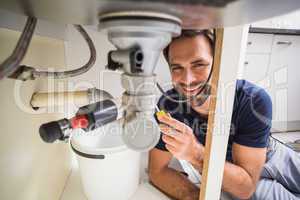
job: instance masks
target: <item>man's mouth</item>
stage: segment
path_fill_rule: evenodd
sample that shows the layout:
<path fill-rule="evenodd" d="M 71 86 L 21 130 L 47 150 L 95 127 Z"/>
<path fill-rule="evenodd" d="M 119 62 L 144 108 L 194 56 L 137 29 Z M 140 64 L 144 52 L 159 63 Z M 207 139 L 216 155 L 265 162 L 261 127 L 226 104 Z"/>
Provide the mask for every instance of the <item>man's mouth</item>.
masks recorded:
<path fill-rule="evenodd" d="M 211 86 L 207 84 L 205 84 L 201 82 L 202 83 L 197 84 L 193 84 L 192 87 L 190 85 L 189 87 L 185 85 L 182 84 L 174 85 L 175 89 L 177 86 L 177 90 L 180 94 L 188 99 L 190 103 L 196 106 L 201 106 L 208 98 L 210 96 Z M 202 94 L 197 94 L 201 91 L 199 90 L 204 90 L 200 93 Z"/>
<path fill-rule="evenodd" d="M 194 86 L 187 86 L 189 87 L 185 86 L 181 86 L 182 90 L 187 93 L 194 93 L 194 92 L 199 90 L 201 88 L 202 84 L 201 83 Z"/>

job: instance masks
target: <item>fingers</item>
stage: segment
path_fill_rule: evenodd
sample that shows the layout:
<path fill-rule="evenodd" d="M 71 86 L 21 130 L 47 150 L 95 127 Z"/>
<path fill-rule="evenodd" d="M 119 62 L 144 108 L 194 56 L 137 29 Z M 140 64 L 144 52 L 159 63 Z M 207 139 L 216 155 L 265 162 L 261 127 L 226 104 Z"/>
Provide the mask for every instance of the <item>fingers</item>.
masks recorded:
<path fill-rule="evenodd" d="M 175 149 L 179 147 L 181 144 L 179 141 L 174 138 L 167 135 L 163 135 L 162 138 L 163 141 L 167 144 L 171 146 Z"/>
<path fill-rule="evenodd" d="M 159 127 L 162 133 L 163 133 L 181 142 L 184 142 L 185 138 L 185 135 L 178 131 L 174 129 L 173 128 L 163 124 L 160 124 Z"/>
<path fill-rule="evenodd" d="M 186 130 L 189 130 L 189 127 L 185 124 L 171 117 L 166 115 L 161 115 L 163 116 L 158 116 L 158 120 L 163 123 L 166 124 L 174 129 L 178 130 L 178 131 L 183 133 L 188 132 L 190 132 Z"/>
<path fill-rule="evenodd" d="M 165 145 L 165 146 L 168 151 L 172 154 L 174 155 L 176 151 L 176 148 L 168 144 Z"/>

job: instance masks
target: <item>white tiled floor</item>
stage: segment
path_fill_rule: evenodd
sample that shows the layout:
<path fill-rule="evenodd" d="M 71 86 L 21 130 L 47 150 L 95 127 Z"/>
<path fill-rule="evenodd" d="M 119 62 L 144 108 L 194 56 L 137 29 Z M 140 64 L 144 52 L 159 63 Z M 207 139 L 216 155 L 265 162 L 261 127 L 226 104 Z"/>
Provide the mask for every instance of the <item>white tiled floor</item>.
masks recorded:
<path fill-rule="evenodd" d="M 80 176 L 78 169 L 73 169 L 67 182 L 65 187 L 64 192 L 60 200 L 87 200 L 86 196 L 84 195 L 83 190 L 81 185 Z"/>
<path fill-rule="evenodd" d="M 296 140 L 300 139 L 300 132 L 286 132 L 282 133 L 273 133 L 272 136 L 284 143 L 294 142 Z"/>
<path fill-rule="evenodd" d="M 287 145 L 300 154 L 300 146 L 299 142 L 295 143 L 296 140 L 300 140 L 300 132 L 284 132 L 282 133 L 273 133 L 272 136 L 283 143 L 287 144 Z"/>
<path fill-rule="evenodd" d="M 80 180 L 80 175 L 78 169 L 74 169 L 71 174 L 67 183 L 63 194 L 60 200 L 87 200 L 87 199 L 84 194 L 83 191 Z M 170 200 L 170 199 L 155 188 L 152 186 L 147 182 L 141 184 L 138 188 L 136 192 L 130 200 L 142 200 L 140 199 L 147 200 Z"/>
<path fill-rule="evenodd" d="M 80 176 L 78 168 L 75 168 L 71 173 L 67 183 L 65 187 L 64 193 L 62 195 L 60 200 L 88 200 L 85 196 L 82 188 L 80 180 Z M 145 182 L 140 185 L 136 192 L 130 200 L 138 200 L 142 199 L 147 200 L 171 200 L 147 182 Z M 300 139 L 300 132 L 291 132 L 287 133 L 280 133 L 272 134 L 272 136 L 281 141 L 285 143 L 292 142 L 298 139 Z"/>

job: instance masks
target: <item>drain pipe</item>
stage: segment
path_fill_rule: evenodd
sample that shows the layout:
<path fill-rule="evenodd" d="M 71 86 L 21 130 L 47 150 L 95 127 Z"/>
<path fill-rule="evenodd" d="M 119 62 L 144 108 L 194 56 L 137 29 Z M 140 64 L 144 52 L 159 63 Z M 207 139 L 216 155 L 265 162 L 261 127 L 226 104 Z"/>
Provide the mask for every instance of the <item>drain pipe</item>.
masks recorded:
<path fill-rule="evenodd" d="M 107 99 L 111 99 L 113 98 L 111 94 L 106 91 L 97 89 L 98 88 L 89 88 L 89 89 L 81 91 L 75 91 L 53 92 L 38 92 L 33 94 L 30 103 L 33 109 L 38 110 L 36 109 L 42 108 L 58 106 L 63 106 L 67 104 L 74 104 L 78 106 L 82 106 L 86 105 Z"/>

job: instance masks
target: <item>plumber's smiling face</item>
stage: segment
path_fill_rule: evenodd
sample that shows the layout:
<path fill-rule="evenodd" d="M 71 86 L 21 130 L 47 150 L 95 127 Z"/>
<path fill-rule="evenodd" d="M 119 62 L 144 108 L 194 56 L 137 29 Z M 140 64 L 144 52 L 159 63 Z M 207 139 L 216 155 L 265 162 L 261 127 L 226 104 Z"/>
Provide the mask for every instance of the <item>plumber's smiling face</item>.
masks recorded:
<path fill-rule="evenodd" d="M 174 40 L 170 45 L 169 50 L 169 63 L 171 72 L 172 82 L 176 90 L 188 98 L 195 96 L 200 91 L 202 86 L 206 81 L 209 75 L 212 65 L 213 59 L 212 48 L 207 38 L 203 35 L 199 35 L 192 37 L 185 37 Z"/>

